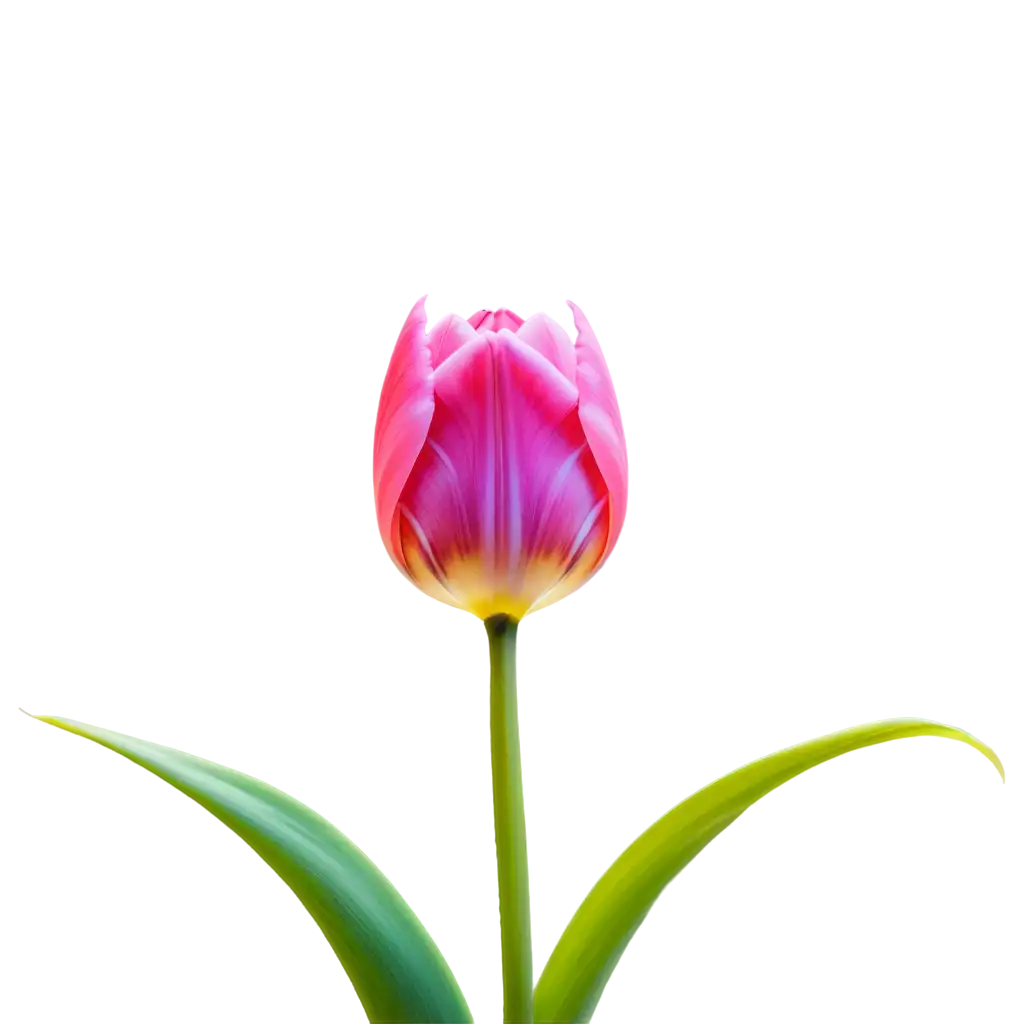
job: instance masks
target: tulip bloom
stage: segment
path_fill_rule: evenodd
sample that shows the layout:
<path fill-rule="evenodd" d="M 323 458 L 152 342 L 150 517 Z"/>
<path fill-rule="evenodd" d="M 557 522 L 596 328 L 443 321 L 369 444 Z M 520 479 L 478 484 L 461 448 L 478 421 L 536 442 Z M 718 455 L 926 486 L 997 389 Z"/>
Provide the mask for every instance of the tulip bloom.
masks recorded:
<path fill-rule="evenodd" d="M 578 335 L 575 345 L 556 322 L 541 312 L 524 321 L 509 310 L 480 311 L 467 320 L 449 314 L 427 332 L 424 298 L 414 306 L 401 332 L 385 378 L 377 416 L 374 450 L 374 481 L 378 524 L 386 549 L 398 568 L 427 594 L 485 619 L 502 613 L 516 619 L 564 597 L 586 581 L 605 561 L 619 537 L 626 509 L 627 461 L 621 419 L 609 372 L 594 332 L 580 310 L 570 302 Z"/>

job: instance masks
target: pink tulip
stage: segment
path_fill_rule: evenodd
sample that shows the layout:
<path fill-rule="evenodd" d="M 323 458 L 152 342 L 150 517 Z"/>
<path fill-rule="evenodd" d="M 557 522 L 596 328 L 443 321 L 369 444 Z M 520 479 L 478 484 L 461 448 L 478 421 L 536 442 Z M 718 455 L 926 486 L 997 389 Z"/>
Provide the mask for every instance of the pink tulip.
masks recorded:
<path fill-rule="evenodd" d="M 399 336 L 382 389 L 374 441 L 374 484 L 379 531 L 392 560 L 424 593 L 483 618 L 502 613 L 518 619 L 571 593 L 605 562 L 619 536 L 626 510 L 627 464 L 624 435 L 612 381 L 596 337 L 582 312 L 571 303 L 577 331 L 576 345 L 555 321 L 541 312 L 524 321 L 510 310 L 479 311 L 467 321 L 453 314 L 426 331 L 425 297 L 414 306 Z"/>

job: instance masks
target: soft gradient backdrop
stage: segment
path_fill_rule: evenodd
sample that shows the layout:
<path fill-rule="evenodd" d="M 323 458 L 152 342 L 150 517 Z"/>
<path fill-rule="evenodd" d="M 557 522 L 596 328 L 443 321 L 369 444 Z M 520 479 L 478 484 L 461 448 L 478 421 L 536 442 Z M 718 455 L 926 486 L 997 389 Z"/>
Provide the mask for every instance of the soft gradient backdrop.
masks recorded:
<path fill-rule="evenodd" d="M 429 3 L 12 3 L 0 15 L 0 734 L 6 831 L 3 847 L 4 1007 L 15 1022 L 359 1021 L 360 1005 L 325 941 L 290 892 L 234 835 L 178 793 L 115 755 L 18 715 L 15 707 L 78 718 L 209 757 L 278 785 L 329 817 L 386 871 L 439 942 L 481 1023 L 500 1019 L 499 938 L 488 754 L 486 641 L 478 621 L 426 599 L 396 573 L 378 539 L 370 479 L 378 389 L 408 307 L 427 291 L 429 320 L 500 304 L 569 321 L 566 297 L 587 310 L 614 374 L 630 448 L 631 490 L 626 526 L 611 561 L 584 590 L 522 625 L 520 701 L 537 971 L 590 885 L 638 832 L 697 787 L 764 752 L 848 725 L 901 714 L 934 718 L 973 730 L 1003 755 L 1009 783 L 966 746 L 922 738 L 856 753 L 804 775 L 751 810 L 674 882 L 627 950 L 594 1021 L 686 1020 L 704 1024 L 1019 1021 L 1024 797 L 1024 484 L 1024 188 L 1022 14 L 1019 3 Z"/>

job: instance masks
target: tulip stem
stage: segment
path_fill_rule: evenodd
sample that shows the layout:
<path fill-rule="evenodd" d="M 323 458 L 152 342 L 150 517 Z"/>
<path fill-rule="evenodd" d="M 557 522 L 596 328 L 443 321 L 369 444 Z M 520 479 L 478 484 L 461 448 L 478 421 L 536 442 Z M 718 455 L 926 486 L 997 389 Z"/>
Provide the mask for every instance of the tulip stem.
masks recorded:
<path fill-rule="evenodd" d="M 498 875 L 504 1006 L 505 1024 L 530 1024 L 533 1019 L 532 955 L 526 837 L 518 722 L 515 651 L 518 621 L 504 614 L 489 617 L 485 621 L 489 642 L 491 675 L 490 714 L 493 795 Z"/>

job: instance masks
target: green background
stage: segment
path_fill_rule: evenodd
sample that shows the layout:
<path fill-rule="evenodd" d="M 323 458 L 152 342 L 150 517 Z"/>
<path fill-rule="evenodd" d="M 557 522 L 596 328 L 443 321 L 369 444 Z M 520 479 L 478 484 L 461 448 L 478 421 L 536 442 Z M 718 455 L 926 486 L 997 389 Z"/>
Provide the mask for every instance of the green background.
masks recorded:
<path fill-rule="evenodd" d="M 763 798 L 687 868 L 644 926 L 605 996 L 601 1024 L 714 1020 L 1018 1020 L 1024 1018 L 1024 806 L 1014 789 L 1024 638 L 1012 635 L 659 634 L 587 635 L 526 634 L 522 653 L 529 834 L 537 869 L 538 957 L 546 954 L 566 913 L 604 861 L 678 795 L 759 752 L 842 724 L 892 714 L 928 714 L 972 728 L 997 744 L 1004 764 L 1000 782 L 981 761 L 951 745 L 884 744 L 815 768 Z M 126 713 L 92 716 L 207 754 L 280 783 L 340 823 L 384 865 L 452 954 L 479 1010 L 493 1001 L 492 870 L 485 849 L 485 720 L 474 712 L 461 715 L 142 715 Z"/>

